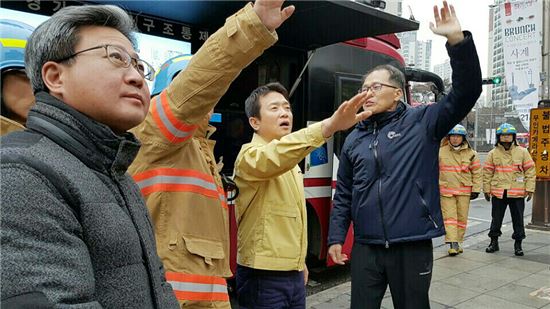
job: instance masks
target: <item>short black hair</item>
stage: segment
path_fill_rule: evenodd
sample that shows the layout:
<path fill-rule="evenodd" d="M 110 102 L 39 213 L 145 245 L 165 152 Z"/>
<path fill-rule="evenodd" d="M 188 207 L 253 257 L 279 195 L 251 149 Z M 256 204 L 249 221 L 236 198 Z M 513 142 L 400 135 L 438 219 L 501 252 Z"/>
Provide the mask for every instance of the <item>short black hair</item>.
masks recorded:
<path fill-rule="evenodd" d="M 369 75 L 373 72 L 383 70 L 388 72 L 390 76 L 389 81 L 396 86 L 403 90 L 405 89 L 405 76 L 403 72 L 396 67 L 392 65 L 386 64 L 382 65 L 379 65 L 370 70 L 364 75 L 362 79 L 362 83 L 364 83 L 368 75 Z"/>
<path fill-rule="evenodd" d="M 288 92 L 284 86 L 278 82 L 272 82 L 254 89 L 249 96 L 245 101 L 245 112 L 248 118 L 253 117 L 260 119 L 260 111 L 261 107 L 260 102 L 260 98 L 271 92 L 275 92 L 279 93 L 283 95 L 288 102 L 289 99 Z"/>

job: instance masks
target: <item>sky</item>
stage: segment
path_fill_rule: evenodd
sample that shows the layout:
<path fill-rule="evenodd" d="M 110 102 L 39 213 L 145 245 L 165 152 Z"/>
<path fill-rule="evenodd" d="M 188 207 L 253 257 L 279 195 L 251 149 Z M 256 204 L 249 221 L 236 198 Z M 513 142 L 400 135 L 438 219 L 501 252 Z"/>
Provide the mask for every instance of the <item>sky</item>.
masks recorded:
<path fill-rule="evenodd" d="M 487 58 L 488 48 L 489 5 L 493 4 L 494 0 L 457 0 L 448 2 L 455 7 L 456 14 L 463 29 L 472 32 L 475 44 L 477 49 L 483 76 L 487 76 L 487 68 L 488 62 Z M 424 41 L 432 39 L 432 65 L 443 63 L 448 57 L 445 47 L 446 38 L 433 34 L 429 28 L 429 22 L 434 22 L 433 11 L 433 5 L 442 6 L 442 1 L 420 0 L 403 0 L 403 17 L 408 18 L 410 14 L 409 5 L 416 20 L 420 22 L 417 39 Z"/>

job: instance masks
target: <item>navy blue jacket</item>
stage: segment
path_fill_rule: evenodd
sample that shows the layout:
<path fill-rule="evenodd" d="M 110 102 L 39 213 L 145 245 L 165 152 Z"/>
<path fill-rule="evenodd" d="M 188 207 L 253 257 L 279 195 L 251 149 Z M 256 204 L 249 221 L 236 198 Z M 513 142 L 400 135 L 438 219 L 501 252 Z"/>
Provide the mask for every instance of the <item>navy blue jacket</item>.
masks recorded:
<path fill-rule="evenodd" d="M 445 234 L 440 206 L 438 179 L 438 156 L 440 141 L 454 125 L 464 118 L 474 105 L 482 90 L 480 64 L 471 33 L 464 31 L 465 40 L 453 46 L 447 45 L 453 71 L 451 92 L 438 103 L 413 109 L 401 102 L 395 111 L 378 114 L 358 124 L 346 139 L 341 153 L 336 188 L 330 220 L 328 244 L 343 244 L 351 221 L 354 223 L 354 240 L 359 243 L 390 245 L 394 243 L 430 239 Z"/>

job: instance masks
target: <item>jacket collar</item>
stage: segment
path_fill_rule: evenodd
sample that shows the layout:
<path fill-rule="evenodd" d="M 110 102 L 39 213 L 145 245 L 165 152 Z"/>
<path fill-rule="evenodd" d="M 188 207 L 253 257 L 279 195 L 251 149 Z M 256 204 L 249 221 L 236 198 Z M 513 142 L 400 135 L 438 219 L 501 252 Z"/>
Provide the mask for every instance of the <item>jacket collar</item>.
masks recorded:
<path fill-rule="evenodd" d="M 215 133 L 217 129 L 213 126 L 209 124 L 205 124 L 207 125 L 199 125 L 196 130 L 194 136 L 195 134 L 195 137 L 210 139 L 211 135 Z"/>
<path fill-rule="evenodd" d="M 49 138 L 74 155 L 89 167 L 102 173 L 119 177 L 125 174 L 129 166 L 135 158 L 141 145 L 132 133 L 127 132 L 122 135 L 117 135 L 107 126 L 96 121 L 81 113 L 62 101 L 45 92 L 38 92 L 36 96 L 36 104 L 31 110 L 28 117 L 27 126 L 30 130 L 38 132 Z"/>
<path fill-rule="evenodd" d="M 398 119 L 408 108 L 406 104 L 399 100 L 397 107 L 395 111 L 379 113 L 374 115 L 367 119 L 360 122 L 356 125 L 357 128 L 362 130 L 373 131 L 375 125 L 379 128 L 383 127 L 388 123 L 395 119 Z"/>
<path fill-rule="evenodd" d="M 251 142 L 251 144 L 256 145 L 265 145 L 269 143 L 262 137 L 259 134 L 255 133 L 254 132 Z"/>
<path fill-rule="evenodd" d="M 500 151 L 511 151 L 516 147 L 517 147 L 515 143 L 513 142 L 512 141 L 511 147 L 507 150 L 506 150 L 502 144 L 498 143 L 496 146 L 496 148 L 502 150 Z"/>

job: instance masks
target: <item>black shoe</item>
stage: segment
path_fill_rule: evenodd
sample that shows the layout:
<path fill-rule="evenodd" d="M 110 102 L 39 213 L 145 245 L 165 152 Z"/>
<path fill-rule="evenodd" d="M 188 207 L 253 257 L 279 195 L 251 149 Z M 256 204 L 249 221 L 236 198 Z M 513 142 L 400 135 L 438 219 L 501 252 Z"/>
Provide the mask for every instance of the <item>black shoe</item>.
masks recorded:
<path fill-rule="evenodd" d="M 515 240 L 514 247 L 514 254 L 517 256 L 524 256 L 524 252 L 523 252 L 521 244 L 522 244 L 522 240 Z"/>
<path fill-rule="evenodd" d="M 492 237 L 489 245 L 486 249 L 485 251 L 488 253 L 492 253 L 498 251 L 499 251 L 498 237 Z"/>

